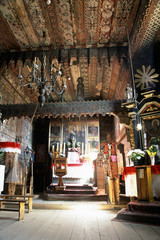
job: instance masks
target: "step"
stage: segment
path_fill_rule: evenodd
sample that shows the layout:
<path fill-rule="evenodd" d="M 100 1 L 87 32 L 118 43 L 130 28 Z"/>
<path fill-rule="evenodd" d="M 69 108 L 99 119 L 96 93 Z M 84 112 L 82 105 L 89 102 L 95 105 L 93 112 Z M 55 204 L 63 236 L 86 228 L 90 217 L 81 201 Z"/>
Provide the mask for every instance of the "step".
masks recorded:
<path fill-rule="evenodd" d="M 103 195 L 87 194 L 89 195 L 85 194 L 73 194 L 75 195 L 71 194 L 46 194 L 46 199 L 52 201 L 62 200 L 71 201 L 78 201 L 76 200 L 83 201 L 106 201 L 107 199 L 107 194 Z"/>
<path fill-rule="evenodd" d="M 65 189 L 93 189 L 94 188 L 92 184 L 91 185 L 85 184 L 87 185 L 73 184 L 65 184 L 63 185 L 67 188 Z M 49 189 L 53 189 L 59 184 L 52 184 L 47 188 Z"/>
<path fill-rule="evenodd" d="M 146 202 L 138 201 L 140 202 L 129 202 L 128 205 L 128 210 L 132 212 L 138 212 L 147 213 L 160 214 L 160 201 Z"/>
<path fill-rule="evenodd" d="M 117 214 L 115 221 L 117 218 L 117 220 L 130 221 L 138 223 L 144 223 L 160 225 L 160 216 L 159 214 L 155 214 L 138 212 L 139 211 L 135 212 L 132 212 L 130 211 L 126 208 L 122 208 Z"/>
<path fill-rule="evenodd" d="M 67 189 L 61 190 L 51 189 L 53 190 L 48 190 L 47 193 L 49 194 L 53 194 L 51 193 L 56 194 L 54 193 L 59 194 L 83 194 L 81 195 L 86 194 L 95 194 L 95 191 L 92 189 Z"/>

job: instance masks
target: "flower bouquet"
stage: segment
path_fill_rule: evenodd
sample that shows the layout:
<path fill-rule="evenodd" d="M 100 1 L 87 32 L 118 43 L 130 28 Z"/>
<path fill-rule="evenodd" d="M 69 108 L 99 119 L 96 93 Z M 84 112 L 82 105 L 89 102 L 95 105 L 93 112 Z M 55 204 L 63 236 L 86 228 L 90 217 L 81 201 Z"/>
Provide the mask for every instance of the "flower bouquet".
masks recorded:
<path fill-rule="evenodd" d="M 157 147 L 153 145 L 151 145 L 147 151 L 147 152 L 151 159 L 151 164 L 154 165 L 155 163 L 155 156 L 157 153 Z"/>
<path fill-rule="evenodd" d="M 133 149 L 135 150 L 130 150 L 127 154 L 128 159 L 132 161 L 133 163 L 134 161 L 134 165 L 141 165 L 141 161 L 140 160 L 145 156 L 145 152 L 139 149 Z"/>

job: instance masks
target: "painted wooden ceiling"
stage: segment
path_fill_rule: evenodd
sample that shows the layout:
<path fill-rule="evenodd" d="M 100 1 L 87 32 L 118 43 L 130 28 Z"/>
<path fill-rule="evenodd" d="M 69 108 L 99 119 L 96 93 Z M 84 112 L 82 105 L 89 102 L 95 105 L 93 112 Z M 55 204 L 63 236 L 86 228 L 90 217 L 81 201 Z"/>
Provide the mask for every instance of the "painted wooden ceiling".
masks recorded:
<path fill-rule="evenodd" d="M 42 50 L 47 52 L 47 56 L 55 61 L 61 59 L 65 68 L 68 68 L 75 59 L 78 63 L 66 71 L 67 87 L 64 96 L 64 101 L 76 101 L 77 91 L 77 78 L 81 76 L 84 80 L 84 94 L 85 100 L 120 100 L 125 98 L 125 89 L 131 78 L 128 63 L 128 46 L 127 31 L 130 37 L 131 49 L 133 55 L 138 51 L 151 44 L 154 40 L 159 41 L 159 31 L 160 19 L 159 15 L 160 9 L 160 1 L 154 0 L 143 1 L 137 0 L 54 0 L 48 5 L 46 0 L 0 0 L 0 50 L 1 54 L 6 56 L 6 62 L 1 61 L 0 76 L 1 91 L 6 90 L 10 93 L 10 98 L 3 102 L 8 103 L 29 103 L 38 101 L 38 91 L 32 91 L 27 87 L 21 89 L 17 78 L 20 65 L 24 65 L 22 68 L 22 74 L 24 78 L 29 74 L 28 67 L 36 54 L 39 54 Z M 56 94 L 51 93 L 49 101 L 58 101 L 59 99 Z"/>

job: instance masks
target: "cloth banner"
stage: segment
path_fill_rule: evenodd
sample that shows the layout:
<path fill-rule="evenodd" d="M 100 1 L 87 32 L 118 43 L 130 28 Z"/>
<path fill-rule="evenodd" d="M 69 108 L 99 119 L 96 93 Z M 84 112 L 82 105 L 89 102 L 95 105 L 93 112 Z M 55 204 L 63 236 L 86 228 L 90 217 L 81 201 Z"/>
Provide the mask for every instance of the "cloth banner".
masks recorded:
<path fill-rule="evenodd" d="M 20 155 L 21 151 L 21 144 L 14 142 L 0 142 L 0 151 L 2 152 L 6 152 L 19 153 Z"/>

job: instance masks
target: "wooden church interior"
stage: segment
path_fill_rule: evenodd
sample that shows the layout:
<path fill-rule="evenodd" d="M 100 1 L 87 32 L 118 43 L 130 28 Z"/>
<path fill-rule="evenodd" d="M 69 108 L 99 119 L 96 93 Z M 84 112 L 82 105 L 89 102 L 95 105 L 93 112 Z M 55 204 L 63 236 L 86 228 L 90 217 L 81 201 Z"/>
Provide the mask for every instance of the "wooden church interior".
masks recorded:
<path fill-rule="evenodd" d="M 160 0 L 85 0 L 81 1 L 57 0 L 0 0 L 0 165 L 2 169 L 4 180 L 0 190 L 1 196 L 14 195 L 41 194 L 45 199 L 55 201 L 60 199 L 67 200 L 79 199 L 86 200 L 105 201 L 109 204 L 120 204 L 125 201 L 128 205 L 129 210 L 134 209 L 135 201 L 140 209 L 143 201 L 149 205 L 156 201 L 158 207 L 160 199 L 160 100 L 159 64 L 160 52 Z M 135 149 L 145 150 L 144 162 L 135 167 L 133 162 L 127 156 L 128 152 Z M 152 158 L 146 153 L 150 146 L 156 146 L 156 153 L 153 164 Z M 127 182 L 128 176 L 133 177 L 133 183 Z M 125 214 L 121 212 L 118 216 L 123 218 Z"/>

